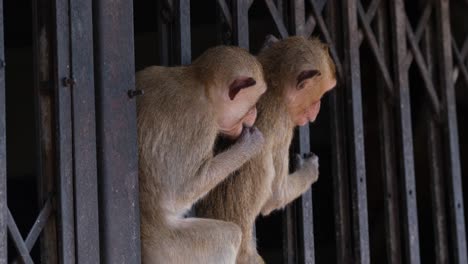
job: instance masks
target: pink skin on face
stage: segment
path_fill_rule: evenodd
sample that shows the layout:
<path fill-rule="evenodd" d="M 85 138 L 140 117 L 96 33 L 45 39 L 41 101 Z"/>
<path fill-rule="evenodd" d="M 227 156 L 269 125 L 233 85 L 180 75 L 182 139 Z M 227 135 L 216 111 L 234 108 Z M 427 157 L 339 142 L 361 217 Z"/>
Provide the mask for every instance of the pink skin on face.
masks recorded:
<path fill-rule="evenodd" d="M 301 126 L 305 125 L 310 122 L 314 122 L 320 110 L 321 101 L 318 101 L 314 103 L 307 109 L 306 109 L 304 113 L 297 117 L 296 125 Z"/>
<path fill-rule="evenodd" d="M 295 124 L 299 126 L 301 126 L 305 125 L 309 122 L 314 122 L 319 114 L 321 101 L 319 100 L 306 109 L 303 113 L 298 116 L 297 116 Z M 326 82 L 326 88 L 324 92 L 325 93 L 329 91 L 335 87 L 336 85 L 336 79 L 333 79 Z"/>

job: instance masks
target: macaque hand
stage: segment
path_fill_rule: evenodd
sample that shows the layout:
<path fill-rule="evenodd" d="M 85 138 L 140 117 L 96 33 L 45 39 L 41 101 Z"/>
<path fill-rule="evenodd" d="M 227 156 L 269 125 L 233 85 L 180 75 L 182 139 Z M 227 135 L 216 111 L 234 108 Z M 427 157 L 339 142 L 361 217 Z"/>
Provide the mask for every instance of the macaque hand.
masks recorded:
<path fill-rule="evenodd" d="M 254 127 L 244 127 L 242 133 L 236 143 L 241 149 L 244 153 L 246 153 L 249 157 L 253 156 L 258 153 L 259 153 L 263 146 L 265 141 L 262 133 L 258 128 Z"/>
<path fill-rule="evenodd" d="M 309 179 L 311 184 L 317 181 L 318 180 L 319 172 L 319 160 L 318 156 L 311 152 L 304 154 L 302 158 L 302 155 L 296 154 L 295 164 L 296 170 Z"/>

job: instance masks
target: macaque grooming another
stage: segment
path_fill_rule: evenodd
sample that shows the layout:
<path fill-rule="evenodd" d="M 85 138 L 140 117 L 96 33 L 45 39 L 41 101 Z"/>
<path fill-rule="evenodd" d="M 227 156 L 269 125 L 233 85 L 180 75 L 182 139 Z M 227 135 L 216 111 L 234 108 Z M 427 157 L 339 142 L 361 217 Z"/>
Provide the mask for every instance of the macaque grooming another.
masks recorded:
<path fill-rule="evenodd" d="M 241 230 L 237 225 L 218 220 L 195 218 L 184 218 L 184 214 L 201 198 L 259 151 L 264 142 L 261 132 L 253 127 L 256 117 L 256 102 L 266 89 L 261 65 L 256 58 L 244 50 L 236 47 L 219 46 L 208 50 L 190 65 L 182 67 L 150 67 L 138 72 L 136 77 L 137 87 L 146 93 L 137 101 L 138 127 L 141 227 L 142 249 L 142 262 L 149 264 L 215 264 L 234 263 L 241 240 Z M 230 148 L 216 155 L 212 152 L 217 134 L 222 134 L 236 141 Z"/>
<path fill-rule="evenodd" d="M 259 214 L 268 215 L 274 210 L 282 208 L 305 192 L 318 178 L 318 158 L 312 152 L 304 157 L 296 157 L 296 171 L 288 175 L 289 149 L 293 136 L 294 127 L 305 125 L 315 120 L 320 110 L 320 100 L 324 94 L 336 85 L 335 67 L 329 55 L 328 47 L 317 39 L 308 39 L 301 37 L 291 37 L 284 40 L 275 42 L 261 51 L 258 58 L 263 67 L 268 90 L 258 103 L 258 117 L 256 125 L 263 134 L 265 141 L 260 153 L 256 155 L 239 170 L 208 194 L 197 206 L 197 215 L 232 222 L 240 226 L 243 234 L 241 246 L 237 258 L 237 264 L 251 264 L 264 263 L 262 259 L 257 252 L 253 234 L 253 228 L 256 218 Z"/>

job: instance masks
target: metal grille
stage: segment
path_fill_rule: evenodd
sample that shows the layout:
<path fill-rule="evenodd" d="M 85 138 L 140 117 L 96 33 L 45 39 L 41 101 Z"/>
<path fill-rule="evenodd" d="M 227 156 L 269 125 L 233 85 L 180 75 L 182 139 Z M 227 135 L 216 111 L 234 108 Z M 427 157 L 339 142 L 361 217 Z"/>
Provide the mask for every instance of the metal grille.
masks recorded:
<path fill-rule="evenodd" d="M 269 232 L 282 233 L 278 245 L 282 255 L 272 263 L 468 263 L 464 212 L 463 177 L 467 175 L 468 136 L 468 32 L 466 14 L 468 10 L 467 0 L 346 0 L 228 0 L 194 1 L 186 0 L 134 1 L 135 6 L 149 4 L 151 12 L 134 11 L 131 0 L 38 0 L 33 2 L 34 89 L 38 167 L 37 176 L 39 213 L 26 238 L 22 236 L 15 219 L 8 209 L 7 188 L 6 111 L 5 80 L 4 25 L 0 18 L 0 263 L 140 263 L 135 100 L 131 97 L 134 86 L 134 70 L 147 64 L 170 65 L 190 64 L 192 58 L 211 45 L 220 44 L 238 45 L 256 53 L 267 33 L 283 38 L 293 35 L 318 36 L 329 45 L 331 54 L 337 66 L 338 86 L 325 100 L 323 110 L 316 124 L 297 129 L 292 152 L 318 152 L 321 162 L 321 177 L 313 188 L 275 217 L 281 220 Z M 145 15 L 144 23 L 154 23 L 150 30 L 157 41 L 151 48 L 139 48 L 134 41 L 133 14 L 136 21 Z M 215 31 L 195 25 L 201 11 L 213 18 Z M 260 254 L 266 253 L 262 239 L 266 225 L 261 220 L 257 225 Z M 34 260 L 29 251 L 40 241 L 41 257 Z M 199 32 L 215 35 L 211 44 L 206 46 Z M 138 63 L 149 52 L 154 52 L 155 56 Z M 7 241 L 13 244 L 15 252 L 8 252 Z M 2 18 L 4 1 L 0 0 L 0 14 Z"/>

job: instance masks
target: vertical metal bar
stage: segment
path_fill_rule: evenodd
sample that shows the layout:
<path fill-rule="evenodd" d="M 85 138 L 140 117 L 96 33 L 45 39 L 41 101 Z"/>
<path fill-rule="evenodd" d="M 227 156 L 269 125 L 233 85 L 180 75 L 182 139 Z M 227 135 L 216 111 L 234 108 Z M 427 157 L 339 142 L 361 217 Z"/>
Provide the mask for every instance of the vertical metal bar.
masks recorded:
<path fill-rule="evenodd" d="M 135 76 L 133 30 L 133 8 L 132 1 L 122 0 L 97 0 L 93 2 L 94 6 L 93 21 L 95 33 L 95 82 L 97 93 L 97 110 L 98 166 L 100 207 L 101 263 L 140 263 L 140 242 L 138 184 L 137 136 L 136 131 L 136 105 L 134 99 L 130 99 L 127 95 L 128 90 L 134 88 L 135 82 Z"/>
<path fill-rule="evenodd" d="M 366 177 L 364 146 L 363 140 L 364 136 L 362 117 L 362 104 L 359 53 L 359 46 L 357 16 L 357 0 L 352 0 L 343 2 L 344 44 L 344 52 L 346 64 L 345 78 L 347 85 L 348 110 L 349 134 L 350 139 L 349 152 L 350 177 L 353 214 L 354 258 L 354 263 L 370 263 L 367 204 Z"/>
<path fill-rule="evenodd" d="M 435 250 L 435 263 L 449 263 L 448 249 L 446 212 L 445 199 L 445 183 L 442 172 L 443 160 L 441 156 L 440 133 L 435 120 L 433 112 L 426 106 L 424 110 L 426 125 L 426 131 L 428 131 L 427 144 L 428 149 L 427 158 L 429 162 L 430 178 L 431 203 Z M 434 66 L 436 63 L 433 53 L 433 33 L 432 26 L 428 25 L 424 28 L 423 45 L 423 52 L 427 62 L 427 70 L 430 75 L 434 77 Z M 420 1 L 420 6 L 423 7 L 427 5 L 427 1 Z M 434 81 L 433 77 L 430 81 Z"/>
<path fill-rule="evenodd" d="M 176 38 L 175 42 L 177 49 L 175 53 L 175 63 L 178 65 L 185 65 L 191 63 L 191 34 L 190 11 L 190 0 L 175 0 L 174 8 L 176 29 Z"/>
<path fill-rule="evenodd" d="M 158 51 L 159 57 L 159 65 L 169 65 L 169 59 L 170 61 L 169 52 L 170 54 L 168 39 L 170 38 L 169 33 L 168 25 L 164 19 L 163 14 L 163 12 L 165 12 L 168 10 L 164 10 L 163 3 L 163 1 L 156 1 L 157 19 L 157 29 L 159 49 Z"/>
<path fill-rule="evenodd" d="M 295 222 L 294 220 L 296 217 L 296 208 L 295 204 L 289 204 L 286 208 L 282 215 L 283 229 L 283 240 L 282 242 L 283 246 L 282 251 L 283 249 L 283 263 L 289 264 L 293 264 L 297 263 L 297 248 L 296 239 L 297 235 Z"/>
<path fill-rule="evenodd" d="M 54 134 L 55 131 L 53 98 L 52 94 L 53 88 L 53 50 L 52 52 L 53 40 L 52 36 L 54 29 L 52 11 L 53 2 L 41 0 L 39 1 L 33 1 L 33 38 L 34 84 L 35 110 L 36 136 L 38 144 L 37 149 L 37 169 L 38 202 L 40 208 L 49 201 L 56 187 L 56 175 L 55 166 L 56 166 Z M 47 220 L 44 229 L 41 233 L 40 239 L 41 263 L 48 263 L 53 264 L 58 263 L 57 228 L 57 223 L 56 214 L 52 214 Z"/>
<path fill-rule="evenodd" d="M 72 92 L 73 134 L 74 185 L 75 203 L 76 253 L 77 262 L 84 263 L 99 263 L 99 231 L 97 185 L 95 108 L 93 64 L 92 11 L 92 0 L 69 0 L 70 7 L 71 61 L 71 77 L 74 83 Z"/>
<path fill-rule="evenodd" d="M 5 107 L 5 70 L 4 72 L 5 64 L 4 48 L 3 9 L 3 1 L 0 0 L 0 66 L 0 264 L 7 264 L 7 209 L 7 190 L 6 157 L 6 138 Z"/>
<path fill-rule="evenodd" d="M 313 213 L 312 192 L 310 188 L 308 191 L 304 193 L 298 202 L 296 207 L 300 208 L 299 213 L 298 225 L 299 241 L 298 245 L 299 257 L 299 263 L 310 264 L 315 263 L 315 257 L 313 223 Z M 305 4 L 304 0 L 296 0 L 291 2 L 290 11 L 290 33 L 296 35 L 304 35 L 305 15 Z M 308 125 L 299 128 L 297 141 L 298 145 L 298 150 L 301 155 L 310 152 L 310 129 Z"/>
<path fill-rule="evenodd" d="M 330 124 L 332 152 L 332 157 L 333 199 L 335 215 L 334 220 L 335 224 L 336 258 L 336 263 L 346 263 L 352 259 L 350 217 L 349 198 L 349 181 L 346 173 L 347 167 L 346 145 L 345 134 L 345 120 L 343 107 L 345 103 L 345 86 L 338 85 L 330 94 L 330 110 L 331 120 Z M 340 44 L 342 40 L 338 33 L 341 32 L 340 22 L 341 14 L 340 10 L 341 5 L 336 0 L 329 0 L 328 19 L 329 24 L 334 30 L 330 31 L 335 43 Z M 345 76 L 338 76 L 340 80 Z"/>
<path fill-rule="evenodd" d="M 298 222 L 297 220 L 299 207 L 301 206 L 301 202 L 299 200 L 288 205 L 282 213 L 282 217 L 283 239 L 282 243 L 283 245 L 283 262 L 287 264 L 294 264 L 299 262 L 300 256 L 298 245 L 299 241 L 298 236 Z M 280 15 L 282 21 L 289 20 L 288 27 L 293 30 L 296 30 L 295 17 L 296 17 L 294 11 L 296 10 L 291 10 L 289 14 L 284 14 L 284 8 L 283 11 Z M 297 151 L 297 145 L 299 145 L 299 141 L 297 143 L 298 133 L 295 133 L 294 137 L 293 146 L 293 150 Z M 291 1 L 288 5 L 289 5 L 286 10 L 292 9 L 295 2 Z M 275 1 L 277 6 L 278 2 L 279 1 Z"/>
<path fill-rule="evenodd" d="M 305 17 L 305 1 L 303 0 L 295 0 L 290 2 L 290 29 L 291 35 L 295 35 L 302 36 L 304 35 Z"/>
<path fill-rule="evenodd" d="M 55 26 L 56 30 L 55 41 L 55 108 L 55 113 L 57 125 L 56 132 L 56 145 L 57 161 L 59 213 L 59 258 L 61 263 L 75 263 L 75 238 L 74 215 L 74 200 L 73 179 L 72 132 L 71 86 L 69 85 L 70 75 L 70 59 L 69 54 L 70 42 L 69 5 L 68 0 L 55 0 Z"/>
<path fill-rule="evenodd" d="M 233 24 L 233 42 L 234 44 L 246 49 L 249 50 L 249 24 L 248 11 L 250 7 L 248 0 L 232 0 L 232 6 L 233 18 L 232 16 Z"/>
<path fill-rule="evenodd" d="M 444 143 L 445 148 L 448 173 L 451 225 L 451 232 L 453 244 L 452 253 L 454 257 L 455 263 L 468 263 L 466 240 L 462 186 L 458 135 L 456 104 L 454 84 L 451 77 L 453 71 L 451 47 L 450 15 L 449 10 L 449 1 L 445 0 L 438 0 L 436 3 L 437 29 L 438 33 L 438 54 L 440 69 L 440 75 L 443 105 L 446 107 L 443 112 L 444 122 Z"/>
<path fill-rule="evenodd" d="M 406 43 L 406 18 L 403 0 L 390 1 L 391 5 L 392 22 L 392 43 L 394 54 L 394 79 L 395 89 L 398 95 L 397 112 L 398 142 L 400 162 L 400 170 L 402 185 L 401 193 L 404 203 L 403 210 L 404 242 L 406 258 L 406 262 L 412 264 L 420 263 L 420 257 L 417 210 L 416 199 L 413 147 L 411 116 L 410 98 L 407 68 L 405 64 L 405 60 L 408 53 Z"/>
<path fill-rule="evenodd" d="M 216 23 L 217 43 L 220 44 L 228 44 L 230 43 L 231 33 L 231 28 L 232 22 L 231 17 L 230 10 L 226 2 L 224 1 L 217 1 L 218 3 L 216 6 Z M 229 18 L 224 17 L 226 16 L 223 10 L 228 13 L 229 17 Z M 228 22 L 229 19 L 231 23 Z"/>
<path fill-rule="evenodd" d="M 50 200 L 56 187 L 56 175 L 55 166 L 56 166 L 54 134 L 55 131 L 53 98 L 52 93 L 54 84 L 52 80 L 54 79 L 53 72 L 53 39 L 52 37 L 54 29 L 53 20 L 53 2 L 41 0 L 39 1 L 33 1 L 33 46 L 34 80 L 35 114 L 37 146 L 37 166 L 38 203 L 40 208 Z M 57 221 L 56 214 L 52 214 L 48 219 L 42 232 L 40 238 L 41 263 L 48 263 L 53 264 L 58 263 L 57 228 Z"/>
<path fill-rule="evenodd" d="M 443 160 L 440 154 L 441 149 L 440 148 L 439 136 L 440 136 L 432 114 L 430 109 L 425 109 L 428 135 L 427 143 L 428 147 L 428 152 L 427 154 L 430 166 L 430 183 L 432 206 L 432 214 L 434 229 L 435 259 L 435 263 L 449 263 L 447 233 L 446 213 L 445 202 L 445 194 L 444 189 L 445 183 L 442 176 L 443 176 L 441 162 Z"/>
<path fill-rule="evenodd" d="M 335 222 L 336 250 L 337 252 L 336 263 L 345 263 L 351 259 L 352 259 L 350 220 L 350 212 L 348 204 L 349 200 L 349 181 L 346 172 L 346 144 L 344 138 L 344 121 L 342 105 L 344 104 L 343 99 L 344 87 L 340 86 L 335 89 L 330 95 L 330 110 L 332 117 L 330 130 L 332 131 L 332 157 L 335 157 L 332 161 L 333 188 L 334 192 L 333 196 L 335 212 Z"/>
<path fill-rule="evenodd" d="M 314 233 L 313 220 L 313 207 L 312 190 L 310 189 L 304 193 L 300 199 L 300 204 L 301 208 L 300 213 L 299 234 L 300 241 L 299 246 L 300 258 L 299 263 L 310 264 L 315 263 Z M 299 128 L 299 151 L 301 154 L 310 153 L 310 132 L 309 125 L 307 125 Z"/>
<path fill-rule="evenodd" d="M 396 161 L 394 143 L 395 139 L 394 134 L 394 122 L 392 112 L 393 102 L 388 101 L 388 94 L 385 89 L 385 85 L 382 81 L 378 86 L 378 104 L 380 120 L 379 124 L 381 149 L 383 157 L 381 165 L 381 169 L 383 180 L 385 216 L 386 245 L 387 259 L 388 263 L 398 263 L 402 262 L 401 255 L 400 231 L 398 197 L 398 187 Z M 381 3 L 377 11 L 377 37 L 380 47 L 385 53 L 384 61 L 389 62 L 389 52 L 387 32 L 387 21 L 388 17 L 386 11 L 385 5 Z"/>

